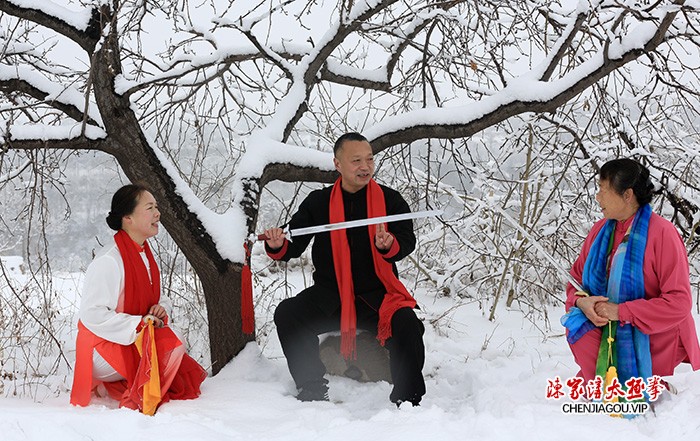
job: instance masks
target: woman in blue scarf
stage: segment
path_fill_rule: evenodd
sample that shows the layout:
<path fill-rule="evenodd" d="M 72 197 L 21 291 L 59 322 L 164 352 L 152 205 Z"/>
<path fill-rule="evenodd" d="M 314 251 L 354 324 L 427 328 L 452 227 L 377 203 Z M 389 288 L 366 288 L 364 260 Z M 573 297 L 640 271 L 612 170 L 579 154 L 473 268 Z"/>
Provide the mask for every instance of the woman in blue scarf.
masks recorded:
<path fill-rule="evenodd" d="M 700 369 L 700 349 L 692 313 L 692 298 L 690 289 L 688 260 L 684 243 L 673 224 L 653 212 L 650 205 L 653 189 L 648 169 L 632 159 L 616 159 L 606 163 L 600 170 L 599 190 L 596 196 L 604 217 L 593 226 L 585 241 L 581 252 L 570 272 L 575 279 L 581 281 L 585 292 L 578 292 L 571 284 L 567 286 L 567 315 L 562 319 L 567 329 L 567 338 L 576 362 L 580 368 L 578 375 L 588 382 L 603 371 L 610 357 L 614 355 L 620 383 L 624 384 L 630 377 L 671 376 L 676 366 L 683 362 L 689 362 L 694 370 Z M 607 353 L 609 335 L 615 338 L 612 354 Z"/>

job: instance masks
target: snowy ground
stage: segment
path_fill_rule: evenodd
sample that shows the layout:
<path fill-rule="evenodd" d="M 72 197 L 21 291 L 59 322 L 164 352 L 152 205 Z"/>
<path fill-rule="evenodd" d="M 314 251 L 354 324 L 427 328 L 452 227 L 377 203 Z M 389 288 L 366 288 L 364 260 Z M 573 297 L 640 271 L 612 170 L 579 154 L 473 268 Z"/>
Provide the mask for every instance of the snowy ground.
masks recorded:
<path fill-rule="evenodd" d="M 700 373 L 692 373 L 687 365 L 681 366 L 671 381 L 681 393 L 659 403 L 655 413 L 632 420 L 615 419 L 604 415 L 571 415 L 562 413 L 561 406 L 569 399 L 545 400 L 547 380 L 559 376 L 564 380 L 577 372 L 557 321 L 561 311 L 552 309 L 553 329 L 544 335 L 518 311 L 501 310 L 495 324 L 486 320 L 474 302 L 457 307 L 450 299 L 438 300 L 418 293 L 426 325 L 426 365 L 424 370 L 428 391 L 420 407 L 395 407 L 388 399 L 390 385 L 384 382 L 364 384 L 340 377 L 330 377 L 330 403 L 301 403 L 293 397 L 295 390 L 274 335 L 262 352 L 256 344 L 251 344 L 218 375 L 204 381 L 201 399 L 166 403 L 153 418 L 132 411 L 119 409 L 109 399 L 95 399 L 87 409 L 69 406 L 67 393 L 36 402 L 29 398 L 0 398 L 0 440 L 137 440 L 155 437 L 166 440 L 357 440 L 370 439 L 393 440 L 602 440 L 651 439 L 696 440 L 700 429 Z M 442 317 L 436 326 L 428 325 L 435 317 Z"/>

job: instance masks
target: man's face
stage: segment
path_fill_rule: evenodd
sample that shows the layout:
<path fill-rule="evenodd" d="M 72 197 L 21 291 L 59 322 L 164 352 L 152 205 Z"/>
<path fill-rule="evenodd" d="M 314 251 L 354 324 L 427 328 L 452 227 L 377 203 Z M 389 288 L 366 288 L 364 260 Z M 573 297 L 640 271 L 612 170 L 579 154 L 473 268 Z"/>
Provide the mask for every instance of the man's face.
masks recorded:
<path fill-rule="evenodd" d="M 374 165 L 373 153 L 370 144 L 366 141 L 355 141 L 350 140 L 343 142 L 341 147 L 337 150 L 334 160 L 335 169 L 342 175 L 342 187 L 346 192 L 354 193 L 366 186 L 369 182 L 373 175 L 375 166 Z"/>

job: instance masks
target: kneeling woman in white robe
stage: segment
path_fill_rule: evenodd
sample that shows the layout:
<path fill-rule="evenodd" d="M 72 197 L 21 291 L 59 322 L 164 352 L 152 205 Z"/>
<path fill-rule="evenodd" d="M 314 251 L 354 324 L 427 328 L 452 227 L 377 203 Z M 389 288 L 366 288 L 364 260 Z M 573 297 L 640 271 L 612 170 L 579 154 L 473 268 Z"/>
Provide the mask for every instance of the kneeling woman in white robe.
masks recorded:
<path fill-rule="evenodd" d="M 187 355 L 184 345 L 168 325 L 168 314 L 160 299 L 160 273 L 146 240 L 158 233 L 160 214 L 154 197 L 144 186 L 127 184 L 115 193 L 107 223 L 116 233 L 113 241 L 107 244 L 88 267 L 83 288 L 79 318 L 73 388 L 71 394 L 71 404 L 85 406 L 89 403 L 92 391 L 102 383 L 110 396 L 119 401 L 121 407 L 136 409 L 148 414 L 153 414 L 157 406 L 171 399 L 192 399 L 199 396 L 201 384 L 206 376 L 205 370 L 193 359 Z"/>

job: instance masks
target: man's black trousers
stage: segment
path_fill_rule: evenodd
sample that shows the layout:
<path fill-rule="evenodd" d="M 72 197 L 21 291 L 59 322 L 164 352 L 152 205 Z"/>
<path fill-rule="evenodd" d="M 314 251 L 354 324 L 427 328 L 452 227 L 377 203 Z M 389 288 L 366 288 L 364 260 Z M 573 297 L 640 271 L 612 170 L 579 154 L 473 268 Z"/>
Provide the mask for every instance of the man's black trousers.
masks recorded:
<path fill-rule="evenodd" d="M 318 335 L 340 329 L 340 307 L 330 313 L 320 306 L 328 296 L 338 296 L 337 292 L 330 291 L 315 285 L 301 292 L 295 297 L 283 300 L 275 310 L 274 319 L 283 351 L 286 357 L 290 372 L 298 388 L 302 389 L 307 385 L 325 382 L 323 378 L 326 370 L 320 358 Z M 422 373 L 425 356 L 425 350 L 423 340 L 424 326 L 411 308 L 401 308 L 392 317 L 392 336 L 386 343 L 390 357 L 390 369 L 394 386 L 390 396 L 391 402 L 410 401 L 417 404 L 425 393 L 425 385 Z M 359 296 L 355 302 L 357 318 L 357 328 L 377 334 L 378 312 Z"/>

